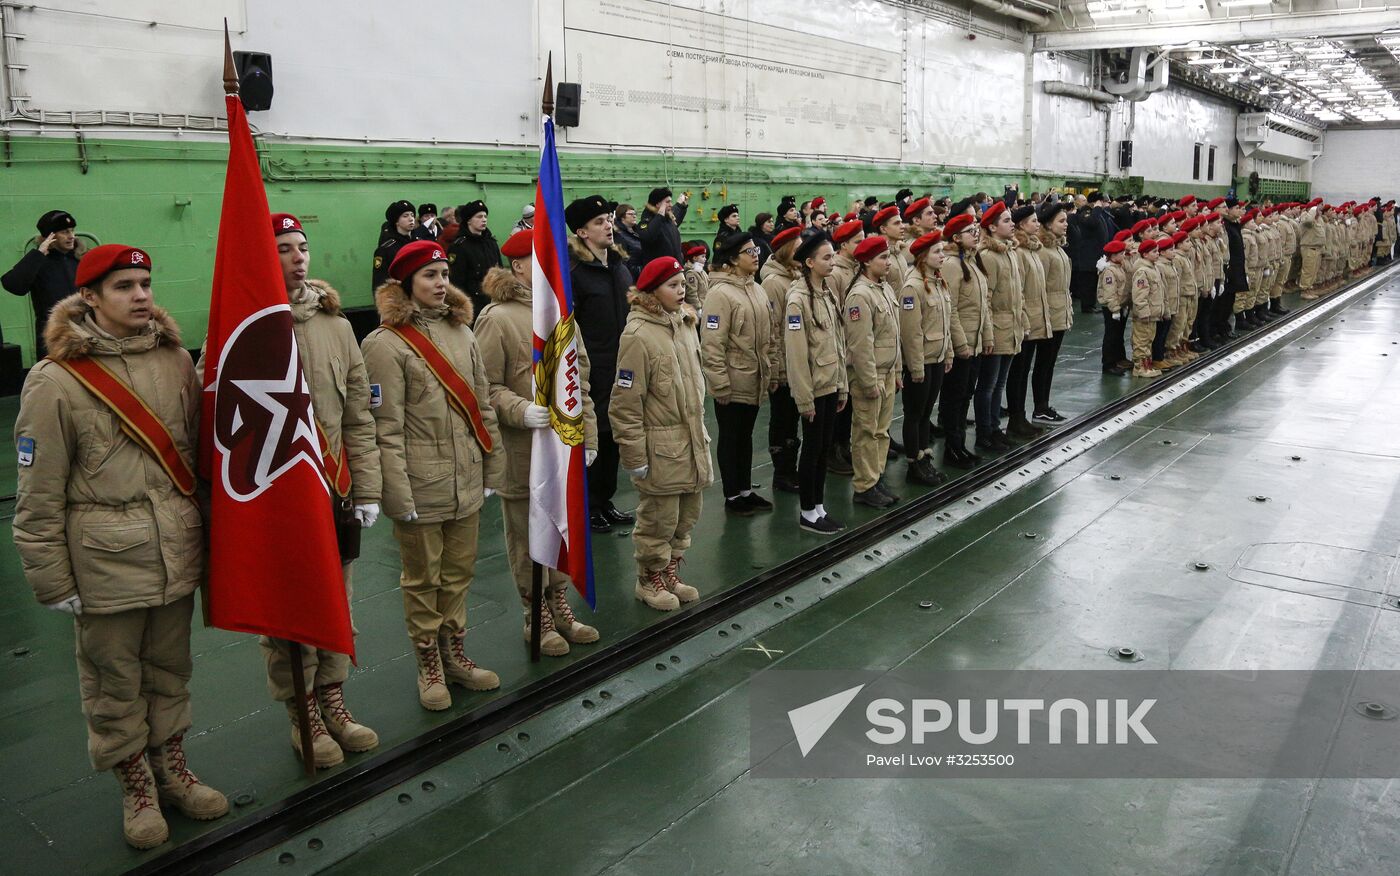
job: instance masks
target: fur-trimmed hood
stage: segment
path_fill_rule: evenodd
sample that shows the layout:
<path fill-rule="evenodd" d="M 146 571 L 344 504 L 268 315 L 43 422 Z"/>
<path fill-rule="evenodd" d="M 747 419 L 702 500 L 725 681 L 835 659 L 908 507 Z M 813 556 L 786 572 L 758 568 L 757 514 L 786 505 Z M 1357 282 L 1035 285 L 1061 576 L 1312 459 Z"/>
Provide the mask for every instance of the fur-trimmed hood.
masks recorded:
<path fill-rule="evenodd" d="M 518 282 L 512 273 L 504 268 L 497 267 L 491 268 L 482 282 L 482 290 L 494 303 L 504 303 L 515 299 L 529 304 L 532 300 L 531 290 Z"/>
<path fill-rule="evenodd" d="M 380 286 L 375 293 L 375 304 L 382 322 L 387 325 L 403 325 L 409 323 L 415 315 L 421 313 L 422 309 L 414 303 L 398 281 L 391 279 Z M 447 310 L 445 317 L 451 324 L 470 326 L 474 317 L 473 306 L 468 296 L 455 286 L 449 284 L 445 299 Z"/>
<path fill-rule="evenodd" d="M 1038 235 L 1033 237 L 1026 232 L 1018 229 L 1015 233 L 1014 239 L 1019 248 L 1024 248 L 1032 252 L 1040 249 L 1043 245 L 1043 241 Z"/>
<path fill-rule="evenodd" d="M 166 310 L 152 304 L 152 318 L 145 332 L 130 338 L 114 339 L 98 334 L 88 319 L 93 310 L 82 300 L 80 293 L 74 293 L 56 304 L 49 315 L 45 331 L 45 341 L 50 358 L 57 360 L 66 360 L 92 355 L 111 355 L 149 350 L 162 344 L 180 346 L 181 342 L 178 326 Z"/>
<path fill-rule="evenodd" d="M 294 319 L 299 322 L 305 321 L 320 311 L 332 316 L 339 316 L 342 310 L 340 294 L 324 281 L 315 279 L 307 279 L 302 289 L 293 294 L 290 301 Z"/>
<path fill-rule="evenodd" d="M 575 234 L 568 238 L 568 247 L 571 258 L 576 262 L 588 264 L 596 261 L 594 254 Z M 619 258 L 625 263 L 629 257 L 627 251 L 620 245 L 615 242 L 608 248 L 615 257 Z"/>
<path fill-rule="evenodd" d="M 1066 247 L 1068 244 L 1067 236 L 1053 234 L 1047 228 L 1042 228 L 1039 233 L 1039 240 L 1043 247 Z"/>
<path fill-rule="evenodd" d="M 985 232 L 981 237 L 979 249 L 989 250 L 998 253 L 1005 253 L 1018 247 L 1014 238 L 1005 241 L 989 232 Z"/>

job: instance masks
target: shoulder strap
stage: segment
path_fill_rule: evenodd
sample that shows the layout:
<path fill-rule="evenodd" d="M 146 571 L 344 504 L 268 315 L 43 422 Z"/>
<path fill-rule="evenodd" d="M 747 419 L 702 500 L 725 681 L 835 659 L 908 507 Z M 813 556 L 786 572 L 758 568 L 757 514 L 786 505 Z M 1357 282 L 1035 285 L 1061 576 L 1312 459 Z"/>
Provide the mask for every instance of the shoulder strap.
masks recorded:
<path fill-rule="evenodd" d="M 347 452 L 343 441 L 338 454 L 332 454 L 329 439 L 320 421 L 316 419 L 316 425 L 320 448 L 323 455 L 322 463 L 325 476 L 338 497 L 343 499 L 349 496 L 352 485 L 351 474 L 349 468 Z"/>
<path fill-rule="evenodd" d="M 461 376 L 446 357 L 427 335 L 410 323 L 399 325 L 386 325 L 382 326 L 400 337 L 425 363 L 443 387 L 447 395 L 449 406 L 465 420 L 485 453 L 491 453 L 493 449 L 490 435 L 481 416 L 478 401 L 467 380 Z"/>
<path fill-rule="evenodd" d="M 177 449 L 173 438 L 165 424 L 136 393 L 105 366 L 93 358 L 58 359 L 48 358 L 67 371 L 87 390 L 116 414 L 125 433 L 160 464 L 180 492 L 187 496 L 194 494 L 196 487 L 194 470 Z"/>

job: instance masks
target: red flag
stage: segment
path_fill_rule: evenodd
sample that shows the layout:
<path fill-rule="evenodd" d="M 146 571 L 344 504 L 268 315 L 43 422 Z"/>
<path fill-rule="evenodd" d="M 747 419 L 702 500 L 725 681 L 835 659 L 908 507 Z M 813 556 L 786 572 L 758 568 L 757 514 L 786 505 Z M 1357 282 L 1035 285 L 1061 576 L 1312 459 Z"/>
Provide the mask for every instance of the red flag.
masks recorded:
<path fill-rule="evenodd" d="M 211 624 L 224 629 L 263 634 L 353 656 L 353 642 L 327 483 L 323 471 L 310 394 L 302 369 L 258 161 L 241 102 L 235 94 L 226 97 L 230 148 L 216 257 L 205 360 L 201 432 L 201 469 L 211 482 L 209 603 Z"/>

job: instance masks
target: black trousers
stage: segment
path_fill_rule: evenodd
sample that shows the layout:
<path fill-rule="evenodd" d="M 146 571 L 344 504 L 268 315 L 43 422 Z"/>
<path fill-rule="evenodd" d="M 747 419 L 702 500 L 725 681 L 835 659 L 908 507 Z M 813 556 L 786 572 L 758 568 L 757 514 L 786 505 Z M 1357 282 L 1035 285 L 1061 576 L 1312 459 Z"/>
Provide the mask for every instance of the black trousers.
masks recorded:
<path fill-rule="evenodd" d="M 1214 305 L 1212 316 L 1212 323 L 1217 335 L 1226 335 L 1230 329 L 1229 321 L 1233 313 L 1233 306 L 1236 299 L 1237 291 L 1247 291 L 1227 287 L 1226 291 L 1213 301 Z"/>
<path fill-rule="evenodd" d="M 1032 393 L 1035 411 L 1041 411 L 1049 407 L 1050 393 L 1056 364 L 1066 330 L 1053 331 L 1050 338 L 1035 342 L 1038 346 L 1031 380 Z"/>
<path fill-rule="evenodd" d="M 1025 418 L 1025 404 L 1032 366 L 1042 340 L 1024 340 L 1021 349 L 1012 359 L 1006 386 L 1007 410 L 1011 421 Z"/>
<path fill-rule="evenodd" d="M 1102 366 L 1106 368 L 1128 359 L 1125 341 L 1125 332 L 1130 319 L 1120 314 L 1120 319 L 1114 319 L 1114 312 L 1106 307 L 1101 309 L 1104 325 L 1101 362 Z"/>
<path fill-rule="evenodd" d="M 795 456 L 800 445 L 799 432 L 800 416 L 787 384 L 783 382 L 769 395 L 770 403 L 770 414 L 768 426 L 768 442 L 770 451 L 775 457 L 775 467 L 778 467 L 778 456 L 790 453 Z"/>
<path fill-rule="evenodd" d="M 1088 306 L 1096 302 L 1097 298 L 1097 287 L 1098 275 L 1096 270 L 1072 269 L 1070 277 L 1070 290 L 1072 298 L 1079 303 L 1081 308 Z"/>
<path fill-rule="evenodd" d="M 1167 319 L 1157 321 L 1156 326 L 1155 334 L 1152 345 L 1152 357 L 1154 361 L 1161 361 L 1165 356 L 1166 349 L 1165 344 L 1173 320 Z"/>
<path fill-rule="evenodd" d="M 922 382 L 914 382 L 906 370 L 903 378 L 904 386 L 902 397 L 903 408 L 902 441 L 907 457 L 911 459 L 917 458 L 921 451 L 930 447 L 932 442 L 930 418 L 941 389 L 944 375 L 944 368 L 941 362 L 924 365 Z"/>
<path fill-rule="evenodd" d="M 828 454 L 833 443 L 837 412 L 837 394 L 833 392 L 814 399 L 815 415 L 811 421 L 802 418 L 802 446 L 798 466 L 798 477 L 801 510 L 810 510 L 823 503 Z"/>
<path fill-rule="evenodd" d="M 1213 326 L 1214 322 L 1213 318 L 1215 303 L 1215 299 L 1204 297 L 1199 300 L 1197 313 L 1192 333 L 1193 337 L 1200 341 L 1208 341 L 1214 334 Z"/>
<path fill-rule="evenodd" d="M 617 490 L 618 472 L 620 461 L 619 449 L 610 430 L 598 432 L 598 454 L 593 464 L 586 469 L 590 513 L 600 512 L 610 507 Z"/>
<path fill-rule="evenodd" d="M 732 498 L 751 488 L 753 448 L 753 433 L 759 408 L 755 405 L 742 404 L 731 402 L 727 404 L 715 404 L 714 409 L 718 427 L 716 443 L 716 457 L 725 498 Z"/>
<path fill-rule="evenodd" d="M 973 391 L 973 384 L 978 367 L 979 356 L 975 355 L 967 358 L 955 358 L 951 370 L 944 375 L 939 404 L 939 423 L 944 432 L 945 448 L 966 449 L 966 419 Z"/>

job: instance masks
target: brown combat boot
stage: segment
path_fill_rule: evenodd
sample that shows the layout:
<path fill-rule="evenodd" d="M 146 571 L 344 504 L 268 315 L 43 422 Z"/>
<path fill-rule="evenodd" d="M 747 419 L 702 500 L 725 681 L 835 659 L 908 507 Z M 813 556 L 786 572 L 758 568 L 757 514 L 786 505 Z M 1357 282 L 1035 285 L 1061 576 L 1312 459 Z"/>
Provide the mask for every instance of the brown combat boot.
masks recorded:
<path fill-rule="evenodd" d="M 559 633 L 555 626 L 554 617 L 549 606 L 546 604 L 541 606 L 540 627 L 541 632 L 540 647 L 540 653 L 554 657 L 567 655 L 570 649 L 568 641 Z M 530 609 L 527 605 L 525 609 L 524 639 L 528 647 L 531 641 L 533 631 L 530 619 Z"/>
<path fill-rule="evenodd" d="M 418 670 L 417 682 L 420 704 L 423 708 L 433 711 L 445 710 L 451 706 L 451 699 L 443 671 L 442 659 L 439 649 L 436 645 L 415 647 Z"/>
<path fill-rule="evenodd" d="M 333 683 L 316 688 L 316 694 L 327 731 L 342 750 L 356 753 L 372 750 L 378 746 L 379 738 L 374 730 L 356 721 L 346 705 L 342 683 Z"/>
<path fill-rule="evenodd" d="M 1135 364 L 1132 374 L 1133 378 L 1155 378 L 1161 376 L 1161 371 L 1154 368 L 1151 360 L 1144 357 Z"/>
<path fill-rule="evenodd" d="M 314 693 L 307 693 L 306 699 L 312 742 L 312 752 L 316 769 L 324 769 L 341 764 L 344 760 L 344 754 L 340 746 L 328 731 Z M 301 736 L 295 699 L 285 702 L 291 725 L 291 740 L 293 748 L 299 759 L 303 757 Z"/>
<path fill-rule="evenodd" d="M 566 589 L 562 588 L 555 591 L 550 606 L 552 612 L 555 629 L 569 642 L 575 644 L 589 644 L 598 641 L 600 637 L 599 631 L 594 627 L 578 621 L 571 608 L 567 599 Z"/>
<path fill-rule="evenodd" d="M 661 574 L 667 590 L 674 594 L 681 603 L 686 603 L 694 601 L 699 598 L 699 591 L 692 586 L 684 583 L 678 576 L 678 568 L 683 558 L 673 557 Z"/>
<path fill-rule="evenodd" d="M 439 644 L 444 670 L 449 682 L 458 684 L 474 691 L 489 691 L 499 687 L 500 681 L 497 673 L 479 667 L 464 654 L 464 634 L 458 634 L 450 637 L 439 636 Z"/>
<path fill-rule="evenodd" d="M 149 750 L 149 759 L 160 797 L 173 804 L 183 814 L 191 819 L 203 821 L 219 818 L 228 812 L 228 801 L 225 795 L 200 781 L 196 775 L 188 769 L 183 744 L 183 733 L 171 736 L 163 745 Z"/>
<path fill-rule="evenodd" d="M 660 571 L 649 571 L 639 574 L 634 592 L 636 598 L 644 602 L 647 606 L 660 611 L 671 611 L 679 607 L 679 601 L 676 595 L 669 591 Z"/>
<path fill-rule="evenodd" d="M 145 751 L 140 751 L 117 764 L 113 771 L 122 787 L 123 833 L 127 843 L 136 849 L 150 849 L 167 841 L 169 834 L 168 826 L 159 808 L 154 777 Z"/>

